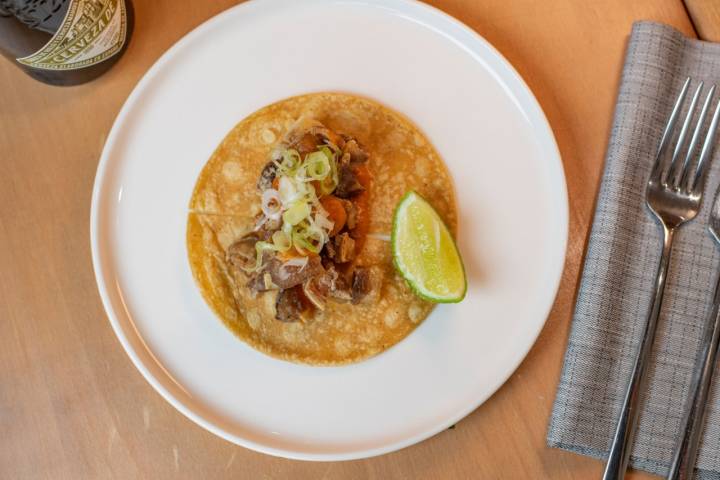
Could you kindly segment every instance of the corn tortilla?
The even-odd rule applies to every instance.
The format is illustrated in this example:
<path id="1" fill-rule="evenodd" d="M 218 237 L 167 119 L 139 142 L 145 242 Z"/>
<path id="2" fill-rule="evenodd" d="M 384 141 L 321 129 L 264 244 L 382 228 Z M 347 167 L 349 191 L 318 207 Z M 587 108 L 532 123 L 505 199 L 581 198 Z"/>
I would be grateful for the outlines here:
<path id="1" fill-rule="evenodd" d="M 241 121 L 223 140 L 201 171 L 190 201 L 187 228 L 187 247 L 191 269 L 202 295 L 214 312 L 231 331 L 250 346 L 271 356 L 290 361 L 314 365 L 340 365 L 359 361 L 382 352 L 406 337 L 431 311 L 434 305 L 415 297 L 393 267 L 389 239 L 394 208 L 404 193 L 413 189 L 430 201 L 453 233 L 458 223 L 451 179 L 443 162 L 426 137 L 405 117 L 374 101 L 353 95 L 329 92 L 304 95 L 283 100 L 263 108 Z M 329 302 L 326 309 L 304 322 L 286 323 L 274 319 L 275 292 L 254 294 L 245 287 L 247 277 L 231 270 L 224 259 L 227 247 L 254 227 L 255 218 L 260 211 L 260 198 L 255 184 L 270 152 L 297 119 L 309 117 L 315 119 L 334 131 L 347 134 L 358 139 L 370 156 L 368 166 L 374 177 L 370 197 L 370 234 L 356 261 L 359 266 L 374 266 L 381 279 L 380 288 L 358 305 Z"/>

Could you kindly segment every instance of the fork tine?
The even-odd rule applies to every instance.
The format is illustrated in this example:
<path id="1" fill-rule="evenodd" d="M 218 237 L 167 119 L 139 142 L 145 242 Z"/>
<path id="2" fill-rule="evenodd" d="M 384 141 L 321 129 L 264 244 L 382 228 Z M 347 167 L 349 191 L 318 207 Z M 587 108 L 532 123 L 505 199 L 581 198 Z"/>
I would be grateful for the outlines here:
<path id="1" fill-rule="evenodd" d="M 692 190 L 697 193 L 700 193 L 709 167 L 711 154 L 720 119 L 720 102 L 718 102 L 702 148 L 693 186 Z"/>
<path id="2" fill-rule="evenodd" d="M 691 158 L 692 158 L 698 142 L 700 138 L 700 134 L 703 128 L 716 88 L 714 84 L 710 89 L 702 108 L 695 128 L 683 163 L 682 178 L 679 184 L 681 188 L 685 187 L 688 192 L 692 190 L 692 185 L 689 181 L 693 179 L 690 174 L 691 169 Z"/>
<path id="3" fill-rule="evenodd" d="M 696 89 L 694 93 L 684 121 L 674 149 L 669 169 L 666 176 L 668 185 L 677 188 L 682 174 L 682 166 L 679 160 L 680 154 L 684 146 L 687 134 L 691 123 L 699 97 L 705 83 L 701 81 Z"/>
<path id="4" fill-rule="evenodd" d="M 658 182 L 661 180 L 661 176 L 663 169 L 663 159 L 664 153 L 675 126 L 679 112 L 686 96 L 691 79 L 689 76 L 685 82 L 679 94 L 665 128 L 656 154 L 656 158 L 651 173 L 650 179 Z"/>

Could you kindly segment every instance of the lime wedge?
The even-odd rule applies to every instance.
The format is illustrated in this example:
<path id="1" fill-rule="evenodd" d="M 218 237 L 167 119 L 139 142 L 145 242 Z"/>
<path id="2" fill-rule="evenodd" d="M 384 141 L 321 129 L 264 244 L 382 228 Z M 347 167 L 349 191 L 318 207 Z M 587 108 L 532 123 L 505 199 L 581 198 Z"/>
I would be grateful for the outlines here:
<path id="1" fill-rule="evenodd" d="M 414 191 L 409 191 L 400 201 L 394 213 L 392 237 L 392 250 L 395 267 L 418 296 L 429 301 L 439 303 L 458 303 L 465 297 L 467 286 L 464 268 L 461 257 L 450 232 L 438 214 L 429 203 Z"/>

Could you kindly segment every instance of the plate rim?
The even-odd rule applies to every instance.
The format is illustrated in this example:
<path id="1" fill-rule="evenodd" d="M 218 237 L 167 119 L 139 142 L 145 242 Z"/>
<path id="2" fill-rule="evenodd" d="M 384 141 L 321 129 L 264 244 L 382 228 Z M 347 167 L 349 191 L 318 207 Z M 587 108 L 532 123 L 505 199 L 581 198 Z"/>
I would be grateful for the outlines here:
<path id="1" fill-rule="evenodd" d="M 293 0 L 249 0 L 214 15 L 181 37 L 159 57 L 143 75 L 125 101 L 114 121 L 102 150 L 93 184 L 90 214 L 90 241 L 93 270 L 103 307 L 114 332 L 132 363 L 150 385 L 172 406 L 190 420 L 216 435 L 234 444 L 269 455 L 297 460 L 322 461 L 352 460 L 372 457 L 399 450 L 418 443 L 443 431 L 466 417 L 493 396 L 507 381 L 522 363 L 538 338 L 556 301 L 566 262 L 569 230 L 569 207 L 567 185 L 563 162 L 552 127 L 533 92 L 511 63 L 489 42 L 477 32 L 456 18 L 433 6 L 414 0 L 314 0 L 322 2 L 379 7 L 403 12 L 415 21 L 418 14 L 424 14 L 436 20 L 434 25 L 422 24 L 438 31 L 479 60 L 477 51 L 484 49 L 515 82 L 520 92 L 525 93 L 527 102 L 521 110 L 533 115 L 542 129 L 536 137 L 548 139 L 548 154 L 554 160 L 560 192 L 556 192 L 562 208 L 558 213 L 562 244 L 558 251 L 560 257 L 552 272 L 547 268 L 553 287 L 542 312 L 542 318 L 527 347 L 496 384 L 490 387 L 487 395 L 472 402 L 446 421 L 413 436 L 373 448 L 326 453 L 311 452 L 270 446 L 226 431 L 176 398 L 142 361 L 132 345 L 113 305 L 113 294 L 122 298 L 105 280 L 113 276 L 102 265 L 108 254 L 100 247 L 101 203 L 111 156 L 126 118 L 147 86 L 178 53 L 183 47 L 227 17 L 241 11 L 253 9 L 275 8 L 279 5 L 297 5 Z M 154 355 L 136 329 L 133 333 L 152 357 Z M 460 35 L 468 36 L 475 46 L 459 39 Z M 497 75 L 499 68 L 487 68 Z M 162 364 L 155 360 L 162 370 Z"/>

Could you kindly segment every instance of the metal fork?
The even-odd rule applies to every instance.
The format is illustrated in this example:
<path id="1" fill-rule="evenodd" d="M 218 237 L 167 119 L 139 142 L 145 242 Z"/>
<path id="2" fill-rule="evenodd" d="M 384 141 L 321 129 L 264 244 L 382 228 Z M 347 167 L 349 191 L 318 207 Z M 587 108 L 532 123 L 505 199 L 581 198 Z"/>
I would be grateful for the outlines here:
<path id="1" fill-rule="evenodd" d="M 638 351 L 603 475 L 603 480 L 623 480 L 629 459 L 631 440 L 636 427 L 640 395 L 643 390 L 648 361 L 654 340 L 675 232 L 684 223 L 693 219 L 700 209 L 704 182 L 708 169 L 712 145 L 717 128 L 720 105 L 715 111 L 696 166 L 694 161 L 695 153 L 715 91 L 715 85 L 711 88 L 703 105 L 689 144 L 686 149 L 687 138 L 703 86 L 701 81 L 693 95 L 689 108 L 675 143 L 671 146 L 676 124 L 686 98 L 691 81 L 689 77 L 685 82 L 677 99 L 662 136 L 646 189 L 646 203 L 662 225 L 664 237 L 662 253 L 656 276 L 655 291 Z M 670 147 L 673 156 L 667 159 Z"/>
<path id="2" fill-rule="evenodd" d="M 719 273 L 715 290 L 711 312 L 701 340 L 701 347 L 698 357 L 699 368 L 694 375 L 690 389 L 692 395 L 689 401 L 689 407 L 684 416 L 682 426 L 682 436 L 676 448 L 667 480 L 687 480 L 692 478 L 698 447 L 703 425 L 705 410 L 717 356 L 720 339 L 720 277 Z M 720 244 L 720 188 L 718 188 L 711 211 L 709 229 L 716 242 Z"/>

